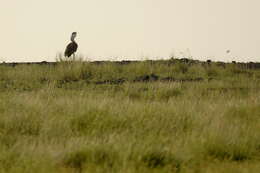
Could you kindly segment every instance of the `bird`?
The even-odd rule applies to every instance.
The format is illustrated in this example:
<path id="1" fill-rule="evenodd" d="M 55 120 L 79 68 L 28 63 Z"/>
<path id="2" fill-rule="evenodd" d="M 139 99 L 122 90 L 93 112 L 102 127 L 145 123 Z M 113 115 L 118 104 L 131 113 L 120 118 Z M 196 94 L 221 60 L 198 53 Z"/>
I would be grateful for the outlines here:
<path id="1" fill-rule="evenodd" d="M 75 37 L 77 36 L 77 32 L 73 32 L 71 35 L 71 42 L 67 45 L 64 55 L 65 57 L 69 57 L 73 54 L 74 57 L 75 55 L 76 50 L 77 52 L 78 45 L 75 41 Z"/>

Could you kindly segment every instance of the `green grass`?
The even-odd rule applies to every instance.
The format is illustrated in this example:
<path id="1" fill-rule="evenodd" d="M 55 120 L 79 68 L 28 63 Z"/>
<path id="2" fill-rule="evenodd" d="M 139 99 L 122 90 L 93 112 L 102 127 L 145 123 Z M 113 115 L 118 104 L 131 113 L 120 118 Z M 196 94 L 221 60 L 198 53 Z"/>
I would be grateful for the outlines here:
<path id="1" fill-rule="evenodd" d="M 201 63 L 187 64 L 175 60 L 167 61 L 152 61 L 136 62 L 122 65 L 111 62 L 101 64 L 77 62 L 61 62 L 56 65 L 34 65 L 0 66 L 0 172 L 51 172 L 92 172 L 118 172 L 127 173 L 138 172 L 142 173 L 173 172 L 179 173 L 198 172 L 216 173 L 237 172 L 260 172 L 260 71 L 243 68 L 233 64 L 227 64 L 224 68 L 214 63 L 207 65 Z M 144 80 L 145 75 L 148 79 Z"/>

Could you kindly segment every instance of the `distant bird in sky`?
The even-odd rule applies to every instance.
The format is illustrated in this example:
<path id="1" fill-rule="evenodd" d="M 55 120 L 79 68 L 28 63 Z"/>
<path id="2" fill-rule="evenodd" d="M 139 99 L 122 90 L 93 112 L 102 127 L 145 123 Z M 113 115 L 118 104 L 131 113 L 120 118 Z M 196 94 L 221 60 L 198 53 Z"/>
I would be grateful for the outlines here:
<path id="1" fill-rule="evenodd" d="M 228 50 L 227 49 L 226 53 L 230 53 L 232 51 Z"/>
<path id="2" fill-rule="evenodd" d="M 71 41 L 67 46 L 64 54 L 66 58 L 67 57 L 70 57 L 71 55 L 75 56 L 75 52 L 77 51 L 78 45 L 75 41 L 76 35 L 77 37 L 77 32 L 73 32 L 71 36 Z"/>

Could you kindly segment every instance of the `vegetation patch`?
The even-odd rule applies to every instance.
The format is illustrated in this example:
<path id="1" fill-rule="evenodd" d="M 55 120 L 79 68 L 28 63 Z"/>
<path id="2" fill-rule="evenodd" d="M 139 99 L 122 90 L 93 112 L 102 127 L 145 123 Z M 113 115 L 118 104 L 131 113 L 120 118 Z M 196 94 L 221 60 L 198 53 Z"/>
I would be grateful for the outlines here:
<path id="1" fill-rule="evenodd" d="M 177 159 L 172 155 L 165 152 L 159 151 L 152 151 L 154 152 L 149 152 L 144 155 L 143 155 L 141 159 L 144 164 L 149 168 L 160 168 L 168 166 L 175 170 L 177 172 L 179 172 L 181 168 L 182 162 L 180 159 Z"/>
<path id="2" fill-rule="evenodd" d="M 260 172 L 260 105 L 260 72 L 258 64 L 250 63 L 228 63 L 208 61 L 204 62 L 184 58 L 166 60 L 150 61 L 100 62 L 66 61 L 50 63 L 26 64 L 8 63 L 0 65 L 0 172 L 51 172 L 83 172 L 148 173 L 171 172 L 181 173 L 194 172 L 223 173 L 227 172 L 256 173 Z"/>

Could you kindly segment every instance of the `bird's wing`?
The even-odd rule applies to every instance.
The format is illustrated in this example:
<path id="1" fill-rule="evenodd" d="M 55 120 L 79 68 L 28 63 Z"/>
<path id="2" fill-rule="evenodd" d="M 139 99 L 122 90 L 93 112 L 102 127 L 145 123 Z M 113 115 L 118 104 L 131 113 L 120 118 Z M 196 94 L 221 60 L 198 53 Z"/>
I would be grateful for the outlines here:
<path id="1" fill-rule="evenodd" d="M 78 48 L 78 44 L 76 42 L 74 45 L 75 47 L 74 51 L 75 49 L 75 53 L 76 52 Z"/>

